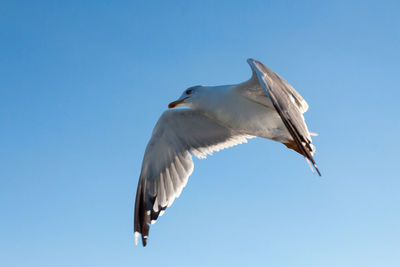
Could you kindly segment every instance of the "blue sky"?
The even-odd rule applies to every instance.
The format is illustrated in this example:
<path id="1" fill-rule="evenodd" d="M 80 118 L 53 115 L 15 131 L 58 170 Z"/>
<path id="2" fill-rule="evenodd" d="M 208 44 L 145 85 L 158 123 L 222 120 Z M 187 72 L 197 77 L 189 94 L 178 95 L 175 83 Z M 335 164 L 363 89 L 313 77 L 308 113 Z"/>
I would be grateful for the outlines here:
<path id="1" fill-rule="evenodd" d="M 399 1 L 82 1 L 3 1 L 0 10 L 0 163 L 0 266 L 300 266 L 309 267 L 400 266 L 400 237 L 399 120 L 400 20 Z M 133 246 L 133 204 L 144 150 L 156 121 L 169 102 L 176 99 L 185 88 L 198 84 L 215 85 L 240 82 L 249 78 L 251 72 L 245 61 L 248 57 L 256 58 L 275 70 L 298 90 L 311 105 L 306 117 L 310 130 L 320 133 L 313 139 L 318 151 L 315 158 L 324 177 L 313 175 L 303 158 L 278 143 L 261 139 L 217 153 L 206 160 L 195 160 L 195 171 L 181 196 L 151 229 L 148 247 Z"/>

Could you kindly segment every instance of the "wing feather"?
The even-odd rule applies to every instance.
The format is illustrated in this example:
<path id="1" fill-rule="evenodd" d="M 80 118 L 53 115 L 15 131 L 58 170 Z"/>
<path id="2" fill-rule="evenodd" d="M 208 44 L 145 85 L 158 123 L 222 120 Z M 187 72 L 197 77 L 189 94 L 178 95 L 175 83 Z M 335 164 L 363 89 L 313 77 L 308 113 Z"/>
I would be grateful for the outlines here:
<path id="1" fill-rule="evenodd" d="M 183 187 L 187 184 L 188 178 L 193 171 L 194 166 L 191 154 L 199 158 L 204 158 L 216 151 L 246 142 L 251 136 L 245 136 L 223 126 L 199 111 L 188 109 L 181 110 L 170 110 L 165 112 L 160 118 L 153 131 L 152 137 L 149 142 L 146 149 L 143 161 L 141 174 L 139 179 L 135 207 L 135 218 L 134 222 L 135 240 L 136 244 L 140 234 L 142 237 L 142 242 L 145 247 L 149 229 L 149 223 L 154 223 L 167 207 L 171 206 L 175 199 L 181 194 Z"/>
<path id="2" fill-rule="evenodd" d="M 317 167 L 316 163 L 313 156 L 315 149 L 312 143 L 310 133 L 304 120 L 303 113 L 307 111 L 308 105 L 298 92 L 288 83 L 277 74 L 261 63 L 253 59 L 248 59 L 248 62 L 253 72 L 253 76 L 251 81 L 257 78 L 258 81 L 271 101 L 275 109 L 280 116 L 285 126 L 294 140 L 294 143 L 285 144 L 289 147 L 295 150 L 312 162 L 315 169 L 321 177 L 321 174 Z"/>

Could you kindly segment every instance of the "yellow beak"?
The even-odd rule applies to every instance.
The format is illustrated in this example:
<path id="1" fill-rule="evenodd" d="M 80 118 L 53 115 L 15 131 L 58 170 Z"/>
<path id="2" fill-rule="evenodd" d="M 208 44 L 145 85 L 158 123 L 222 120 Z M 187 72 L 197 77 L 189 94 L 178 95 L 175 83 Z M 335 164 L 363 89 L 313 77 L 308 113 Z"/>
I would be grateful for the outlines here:
<path id="1" fill-rule="evenodd" d="M 178 106 L 181 106 L 187 98 L 186 96 L 186 98 L 174 101 L 170 103 L 169 102 L 168 108 L 174 108 Z"/>

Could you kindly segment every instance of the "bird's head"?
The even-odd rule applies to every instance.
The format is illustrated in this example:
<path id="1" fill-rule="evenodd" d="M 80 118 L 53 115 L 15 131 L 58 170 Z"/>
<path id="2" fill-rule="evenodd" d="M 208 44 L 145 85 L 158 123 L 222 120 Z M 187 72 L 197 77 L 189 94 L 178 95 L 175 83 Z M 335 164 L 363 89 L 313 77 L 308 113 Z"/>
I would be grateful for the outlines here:
<path id="1" fill-rule="evenodd" d="M 182 94 L 179 99 L 170 103 L 169 103 L 168 107 L 170 108 L 174 108 L 180 106 L 194 107 L 196 102 L 198 99 L 200 95 L 202 86 L 194 86 L 185 90 Z"/>

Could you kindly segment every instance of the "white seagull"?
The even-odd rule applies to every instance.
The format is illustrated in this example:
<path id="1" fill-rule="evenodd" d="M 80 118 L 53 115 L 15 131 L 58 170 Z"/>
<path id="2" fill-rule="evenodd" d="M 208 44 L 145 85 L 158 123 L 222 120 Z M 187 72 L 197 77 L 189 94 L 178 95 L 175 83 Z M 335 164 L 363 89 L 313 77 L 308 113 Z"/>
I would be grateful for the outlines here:
<path id="1" fill-rule="evenodd" d="M 152 136 L 146 148 L 137 189 L 134 217 L 135 244 L 141 234 L 143 246 L 146 246 L 149 230 L 149 224 L 153 224 L 175 200 L 180 195 L 194 169 L 192 154 L 199 158 L 204 158 L 216 151 L 247 142 L 248 138 L 261 137 L 280 142 L 304 156 L 307 161 L 311 161 L 317 173 L 321 175 L 313 158 L 315 148 L 312 143 L 311 136 L 302 114 L 308 110 L 308 104 L 294 88 L 277 74 L 261 63 L 253 59 L 246 60 L 252 69 L 252 77 L 247 81 L 239 84 L 218 86 L 196 86 L 186 89 L 179 99 L 169 104 L 169 108 L 181 106 L 189 107 L 189 109 L 167 110 L 162 114 L 153 131 Z"/>

